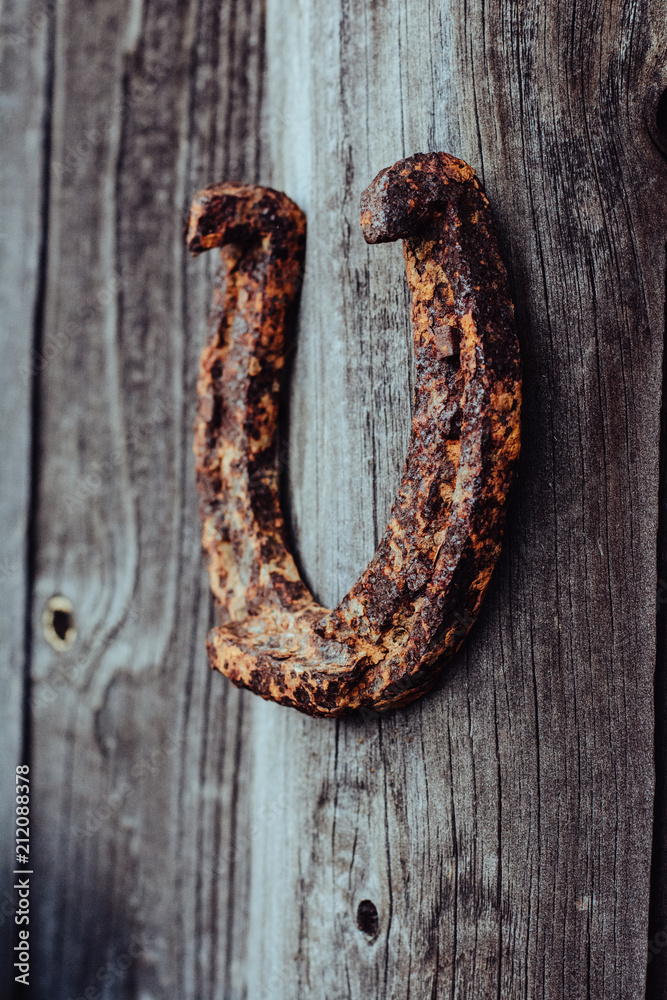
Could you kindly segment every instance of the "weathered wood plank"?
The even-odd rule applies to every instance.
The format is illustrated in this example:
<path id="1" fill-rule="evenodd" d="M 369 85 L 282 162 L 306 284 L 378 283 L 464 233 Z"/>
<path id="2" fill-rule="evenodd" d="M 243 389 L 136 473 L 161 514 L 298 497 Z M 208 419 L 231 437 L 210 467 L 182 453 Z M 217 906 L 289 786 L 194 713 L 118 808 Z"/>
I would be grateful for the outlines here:
<path id="1" fill-rule="evenodd" d="M 663 357 L 663 380 L 661 425 L 660 476 L 657 582 L 657 635 L 655 693 L 655 755 L 656 777 L 649 927 L 647 985 L 647 1000 L 667 1000 L 667 370 Z M 667 91 L 664 87 L 664 80 L 657 79 L 647 101 L 647 120 L 654 142 L 667 158 Z M 666 334 L 667 330 L 667 277 L 666 273 L 665 300 Z"/>
<path id="2" fill-rule="evenodd" d="M 665 166 L 645 129 L 645 99 L 665 61 L 658 37 L 660 5 L 558 5 L 360 3 L 293 0 L 148 6 L 64 0 L 55 13 L 53 159 L 44 331 L 62 345 L 42 375 L 33 658 L 37 963 L 39 995 L 204 998 L 534 997 L 641 997 L 644 986 L 652 805 L 652 684 L 654 661 L 659 418 L 664 316 Z M 336 602 L 364 566 L 384 525 L 408 438 L 411 388 L 408 300 L 399 247 L 365 247 L 358 223 L 358 194 L 379 169 L 410 152 L 443 148 L 472 161 L 486 182 L 513 277 L 525 363 L 525 446 L 503 557 L 479 623 L 436 694 L 401 712 L 329 723 L 308 719 L 240 693 L 206 671 L 203 641 L 211 607 L 200 565 L 191 447 L 195 379 L 212 266 L 184 260 L 180 217 L 198 186 L 223 178 L 272 183 L 294 197 L 309 215 L 309 241 L 290 403 L 288 480 L 294 533 L 304 573 L 323 602 Z M 39 639 L 42 604 L 58 591 L 75 605 L 80 636 L 69 654 L 56 654 Z M 357 906 L 366 898 L 377 906 L 380 932 L 373 941 L 356 926 Z"/>
<path id="3" fill-rule="evenodd" d="M 250 993 L 297 957 L 295 974 L 280 996 L 639 996 L 643 994 L 652 794 L 652 697 L 658 418 L 663 331 L 665 172 L 643 124 L 644 102 L 660 52 L 651 33 L 651 13 L 617 5 L 602 14 L 592 5 L 549 8 L 386 4 L 268 4 L 267 115 L 293 114 L 272 142 L 269 178 L 303 205 L 309 217 L 309 253 L 301 312 L 292 407 L 294 523 L 305 571 L 326 602 L 337 601 L 371 553 L 374 527 L 383 525 L 407 425 L 405 340 L 408 323 L 396 250 L 364 247 L 358 228 L 356 195 L 378 169 L 415 150 L 448 148 L 476 165 L 492 198 L 514 280 L 526 368 L 525 447 L 504 556 L 483 618 L 435 697 L 380 722 L 295 723 L 270 707 L 257 709 L 256 760 L 266 791 L 278 785 L 295 805 L 253 858 L 252 932 Z M 364 897 L 376 901 L 381 935 L 369 947 L 354 926 L 355 908 Z M 278 902 L 299 886 L 302 906 L 278 914 Z M 393 374 L 381 361 L 397 358 Z"/>
<path id="4" fill-rule="evenodd" d="M 80 637 L 70 652 L 58 654 L 37 640 L 32 666 L 36 705 L 33 727 L 34 774 L 39 808 L 35 839 L 38 994 L 47 996 L 240 996 L 245 964 L 245 923 L 232 902 L 247 876 L 244 861 L 247 809 L 239 791 L 245 772 L 241 731 L 243 704 L 235 690 L 211 683 L 203 644 L 211 607 L 202 571 L 191 443 L 198 355 L 211 284 L 205 272 L 185 259 L 181 222 L 192 192 L 216 173 L 237 170 L 253 181 L 256 140 L 252 114 L 261 34 L 261 9 L 204 5 L 69 4 L 57 9 L 53 157 L 67 166 L 52 185 L 46 327 L 67 334 L 43 378 L 37 581 L 32 623 L 36 636 L 44 600 L 62 591 L 74 604 Z"/>
<path id="5" fill-rule="evenodd" d="M 0 855 L 2 859 L 0 879 L 0 981 L 10 985 L 14 981 L 12 932 L 17 898 L 13 888 L 15 863 L 15 769 L 23 753 L 23 709 L 30 636 L 26 636 L 28 593 L 30 585 L 32 548 L 29 533 L 31 490 L 33 381 L 53 353 L 54 345 L 43 340 L 40 313 L 43 270 L 44 212 L 47 195 L 48 167 L 45 128 L 48 121 L 50 72 L 48 54 L 49 16 L 40 3 L 20 1 L 3 5 L 0 17 L 0 134 L 11 142 L 11 156 L 6 158 L 0 178 L 0 314 L 3 323 L 0 339 L 0 401 L 3 431 L 0 437 L 0 463 L 3 485 L 0 495 L 0 704 L 3 713 L 0 728 Z"/>
<path id="6" fill-rule="evenodd" d="M 648 941 L 647 1000 L 667 1000 L 667 397 L 665 381 L 663 376 L 662 426 L 658 547 L 657 623 L 656 677 L 655 682 L 655 750 L 656 784 L 654 808 L 654 834 L 652 856 L 651 892 Z M 667 147 L 667 133 L 662 137 Z"/>

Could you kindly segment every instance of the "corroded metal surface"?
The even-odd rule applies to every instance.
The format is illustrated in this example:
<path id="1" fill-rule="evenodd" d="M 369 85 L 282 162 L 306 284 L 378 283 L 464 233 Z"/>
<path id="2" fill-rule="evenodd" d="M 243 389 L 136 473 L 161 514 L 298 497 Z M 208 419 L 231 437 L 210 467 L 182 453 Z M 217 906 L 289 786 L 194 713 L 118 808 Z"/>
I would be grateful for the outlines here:
<path id="1" fill-rule="evenodd" d="M 500 551 L 507 495 L 520 444 L 520 360 L 505 269 L 500 257 L 489 205 L 470 166 L 446 153 L 415 154 L 380 173 L 361 197 L 362 227 L 367 243 L 402 240 L 411 292 L 416 372 L 413 427 L 401 484 L 381 544 L 361 577 L 333 612 L 319 606 L 303 583 L 288 548 L 280 506 L 275 434 L 289 314 L 298 290 L 305 243 L 305 218 L 297 206 L 281 193 L 265 188 L 225 184 L 206 189 L 194 199 L 187 242 L 192 253 L 220 246 L 222 268 L 213 303 L 210 340 L 202 355 L 195 446 L 204 548 L 221 621 L 208 638 L 209 661 L 236 684 L 313 715 L 338 716 L 363 707 L 382 711 L 415 700 L 433 685 L 446 659 L 456 651 L 477 615 Z"/>

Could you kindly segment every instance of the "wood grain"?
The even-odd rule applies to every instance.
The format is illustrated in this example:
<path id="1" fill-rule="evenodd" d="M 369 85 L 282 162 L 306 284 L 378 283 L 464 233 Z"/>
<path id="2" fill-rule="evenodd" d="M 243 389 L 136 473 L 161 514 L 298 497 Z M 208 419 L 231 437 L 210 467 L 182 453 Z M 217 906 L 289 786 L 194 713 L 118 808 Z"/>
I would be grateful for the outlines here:
<path id="1" fill-rule="evenodd" d="M 35 875 L 36 995 L 67 997 L 328 1000 L 435 998 L 637 998 L 644 997 L 653 798 L 653 679 L 656 656 L 656 556 L 667 202 L 665 161 L 648 128 L 667 78 L 663 3 L 558 5 L 277 0 L 187 4 L 61 0 L 34 48 L 33 76 L 6 78 L 13 101 L 41 123 L 48 66 L 53 66 L 48 219 L 34 202 L 47 168 L 32 158 L 16 212 L 30 212 L 32 233 L 9 284 L 43 291 L 43 336 L 59 343 L 38 381 L 31 651 Z M 191 444 L 197 362 L 211 286 L 210 263 L 187 261 L 180 228 L 193 191 L 219 179 L 273 184 L 297 201 L 309 217 L 308 248 L 285 434 L 285 484 L 297 556 L 318 598 L 331 607 L 357 578 L 383 530 L 408 441 L 412 380 L 408 297 L 399 246 L 366 247 L 358 221 L 358 195 L 379 169 L 412 152 L 444 149 L 473 163 L 487 187 L 513 283 L 525 369 L 524 451 L 502 558 L 480 619 L 434 695 L 400 712 L 331 722 L 312 720 L 239 692 L 206 670 L 204 642 L 211 606 L 201 566 Z M 53 592 L 72 599 L 80 634 L 70 653 L 56 654 L 41 638 L 40 611 Z M 7 517 L 16 525 L 28 508 L 28 394 L 17 399 L 16 480 Z M 367 898 L 378 908 L 378 936 L 372 939 L 356 926 L 357 905 Z M 33 313 L 24 302 L 9 347 L 30 336 Z M 17 699 L 23 638 L 14 643 L 11 698 Z M 7 615 L 23 615 L 19 582 Z M 38 231 L 49 236 L 40 271 Z M 6 729 L 10 759 L 19 736 Z"/>
<path id="2" fill-rule="evenodd" d="M 181 221 L 192 191 L 215 174 L 252 160 L 256 129 L 237 110 L 249 108 L 240 83 L 230 95 L 238 124 L 231 123 L 224 83 L 254 69 L 249 54 L 252 33 L 261 33 L 261 17 L 232 9 L 221 20 L 214 8 L 164 4 L 144 10 L 140 4 L 59 4 L 56 16 L 53 157 L 67 167 L 52 188 L 46 326 L 71 332 L 43 379 L 40 496 L 36 531 L 39 543 L 34 619 L 36 633 L 43 603 L 55 590 L 71 598 L 76 610 L 80 636 L 70 653 L 57 655 L 37 642 L 32 665 L 37 708 L 33 722 L 33 771 L 40 805 L 35 834 L 38 995 L 179 996 L 238 995 L 245 944 L 243 916 L 232 912 L 234 885 L 246 878 L 242 850 L 229 851 L 247 809 L 237 790 L 243 778 L 242 702 L 223 685 L 212 688 L 203 646 L 210 605 L 201 565 L 192 450 L 196 370 L 210 281 L 184 255 Z M 53 688 L 58 698 L 42 705 L 39 693 Z M 229 162 L 217 159 L 225 132 Z"/>
<path id="3" fill-rule="evenodd" d="M 0 981 L 12 984 L 14 977 L 12 950 L 16 897 L 13 889 L 15 862 L 15 767 L 22 759 L 24 748 L 24 713 L 29 692 L 26 683 L 31 644 L 28 609 L 34 547 L 28 533 L 32 503 L 31 482 L 34 474 L 32 429 L 36 413 L 34 388 L 56 345 L 45 339 L 40 315 L 43 298 L 43 255 L 45 247 L 45 207 L 48 197 L 48 147 L 45 141 L 50 99 L 49 21 L 38 3 L 20 1 L 3 5 L 0 23 L 3 41 L 0 51 L 0 131 L 12 148 L 0 174 L 0 315 L 3 319 L 0 340 L 0 401 L 3 431 L 0 437 L 0 463 L 3 485 L 0 495 L 0 699 L 2 711 L 0 730 L 0 854 L 2 861 L 0 880 Z"/>

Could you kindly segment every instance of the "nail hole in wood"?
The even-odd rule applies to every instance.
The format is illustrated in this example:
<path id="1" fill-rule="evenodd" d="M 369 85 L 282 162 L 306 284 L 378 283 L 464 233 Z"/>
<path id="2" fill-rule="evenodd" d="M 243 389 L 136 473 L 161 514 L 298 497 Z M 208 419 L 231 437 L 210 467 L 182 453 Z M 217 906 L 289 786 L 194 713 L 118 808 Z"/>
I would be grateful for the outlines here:
<path id="1" fill-rule="evenodd" d="M 379 931 L 379 920 L 377 908 L 373 902 L 369 900 L 363 900 L 358 904 L 357 915 L 357 926 L 371 941 L 377 938 Z"/>
<path id="2" fill-rule="evenodd" d="M 42 617 L 43 634 L 46 640 L 53 649 L 60 652 L 70 649 L 76 638 L 77 633 L 72 602 L 60 594 L 50 598 L 45 606 Z"/>

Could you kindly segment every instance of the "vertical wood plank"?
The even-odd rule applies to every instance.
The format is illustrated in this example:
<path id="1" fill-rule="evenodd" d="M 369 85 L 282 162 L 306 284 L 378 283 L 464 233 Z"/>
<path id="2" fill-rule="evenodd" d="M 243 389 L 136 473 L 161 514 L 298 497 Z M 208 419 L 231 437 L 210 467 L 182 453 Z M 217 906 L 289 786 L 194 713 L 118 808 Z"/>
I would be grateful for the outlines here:
<path id="1" fill-rule="evenodd" d="M 654 818 L 648 943 L 647 1000 L 667 1000 L 667 368 L 663 357 L 660 465 L 660 483 L 657 558 L 657 616 L 655 694 L 655 751 L 656 785 L 654 805 Z M 657 81 L 649 105 L 648 123 L 654 142 L 667 158 L 667 88 L 663 89 L 663 81 Z M 667 270 L 665 276 L 665 327 L 667 335 Z"/>
<path id="2" fill-rule="evenodd" d="M 0 133 L 11 142 L 11 157 L 7 157 L 0 178 L 0 315 L 3 321 L 0 342 L 0 401 L 3 431 L 0 437 L 0 460 L 4 485 L 0 494 L 0 703 L 2 714 L 0 726 L 0 853 L 2 860 L 0 880 L 0 980 L 11 987 L 16 973 L 12 951 L 16 894 L 13 889 L 15 862 L 15 768 L 22 758 L 25 685 L 29 647 L 26 625 L 32 546 L 29 536 L 32 480 L 33 383 L 49 359 L 55 346 L 42 338 L 41 313 L 45 212 L 48 190 L 48 132 L 50 72 L 50 15 L 39 2 L 16 2 L 3 5 L 0 20 L 3 41 L 0 50 Z"/>
<path id="3" fill-rule="evenodd" d="M 309 241 L 291 405 L 290 470 L 294 529 L 306 575 L 325 603 L 336 602 L 362 568 L 387 515 L 409 424 L 408 315 L 397 248 L 365 248 L 358 226 L 356 197 L 378 169 L 415 150 L 447 149 L 475 164 L 493 202 L 514 283 L 526 370 L 525 445 L 504 554 L 483 616 L 435 696 L 390 717 L 326 723 L 292 720 L 270 705 L 255 708 L 256 785 L 269 798 L 277 787 L 291 803 L 288 816 L 257 845 L 252 872 L 250 993 L 275 978 L 277 996 L 642 996 L 644 988 L 653 781 L 652 752 L 657 464 L 663 335 L 665 169 L 645 127 L 645 107 L 662 55 L 659 9 L 581 5 L 546 9 L 498 4 L 363 5 L 345 0 L 337 4 L 267 4 L 267 120 L 283 124 L 271 134 L 270 179 L 307 209 Z M 365 897 L 377 903 L 381 933 L 369 943 L 355 926 L 356 908 Z M 279 906 L 298 887 L 300 906 Z"/>
<path id="4" fill-rule="evenodd" d="M 61 346 L 42 378 L 37 576 L 32 622 L 35 639 L 33 660 L 36 889 L 35 908 L 37 994 L 52 997 L 229 997 L 243 994 L 247 937 L 241 907 L 250 847 L 243 788 L 246 772 L 242 701 L 235 689 L 210 683 L 203 640 L 210 621 L 210 600 L 201 562 L 192 450 L 196 374 L 211 276 L 186 258 L 181 227 L 192 192 L 216 173 L 235 171 L 254 181 L 257 135 L 252 109 L 261 96 L 262 4 L 122 4 L 65 2 L 56 9 L 56 28 L 53 161 L 61 165 L 52 188 L 45 328 Z M 43 603 L 57 591 L 74 604 L 79 636 L 71 651 L 57 654 L 38 638 Z"/>

